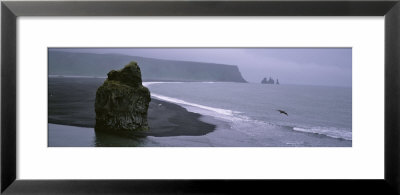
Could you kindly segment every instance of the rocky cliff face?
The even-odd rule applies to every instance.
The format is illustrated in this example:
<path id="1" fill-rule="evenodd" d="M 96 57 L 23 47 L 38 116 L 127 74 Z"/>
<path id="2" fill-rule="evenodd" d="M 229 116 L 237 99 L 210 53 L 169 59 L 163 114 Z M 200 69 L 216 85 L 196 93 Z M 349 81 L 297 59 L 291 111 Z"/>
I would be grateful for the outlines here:
<path id="1" fill-rule="evenodd" d="M 131 62 L 121 70 L 117 71 L 113 70 L 108 73 L 108 77 L 104 83 L 97 90 L 95 103 L 96 121 L 95 130 L 127 135 L 133 135 L 138 131 L 148 130 L 147 112 L 151 99 L 149 90 L 142 85 L 141 72 L 139 67 L 136 62 Z"/>
<path id="2" fill-rule="evenodd" d="M 218 64 L 198 62 L 186 61 L 166 60 L 116 54 L 101 54 L 75 53 L 55 51 L 49 51 L 49 75 L 67 75 L 90 76 L 102 77 L 111 69 L 117 69 L 120 65 L 129 63 L 132 59 L 141 65 L 142 79 L 146 81 L 197 81 L 234 82 L 246 82 L 242 76 L 238 67 L 233 65 Z"/>

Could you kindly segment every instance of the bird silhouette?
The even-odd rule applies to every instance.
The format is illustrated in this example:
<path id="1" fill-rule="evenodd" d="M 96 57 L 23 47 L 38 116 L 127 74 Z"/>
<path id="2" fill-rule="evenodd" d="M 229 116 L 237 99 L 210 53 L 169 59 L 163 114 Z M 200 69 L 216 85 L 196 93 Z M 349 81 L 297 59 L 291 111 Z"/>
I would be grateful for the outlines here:
<path id="1" fill-rule="evenodd" d="M 288 115 L 285 111 L 281 110 L 276 110 L 278 111 L 282 114 L 284 114 L 288 116 Z"/>

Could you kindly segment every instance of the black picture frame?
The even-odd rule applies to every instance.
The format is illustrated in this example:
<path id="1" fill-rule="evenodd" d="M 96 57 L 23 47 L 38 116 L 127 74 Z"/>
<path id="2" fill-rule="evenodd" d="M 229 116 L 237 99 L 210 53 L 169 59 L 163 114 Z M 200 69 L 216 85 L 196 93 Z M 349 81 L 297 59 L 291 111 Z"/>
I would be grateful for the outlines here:
<path id="1" fill-rule="evenodd" d="M 366 192 L 374 194 L 399 194 L 400 190 L 399 168 L 400 136 L 399 132 L 400 122 L 400 89 L 400 6 L 399 0 L 353 0 L 331 1 L 317 0 L 259 1 L 126 1 L 2 1 L 1 6 L 1 174 L 1 192 L 5 194 L 93 194 L 97 193 L 106 194 L 264 194 L 268 193 L 291 194 L 350 194 Z M 16 58 L 17 44 L 16 36 L 17 32 L 17 20 L 18 16 L 385 16 L 385 160 L 385 175 L 383 180 L 24 180 L 16 179 L 16 134 L 17 62 Z"/>

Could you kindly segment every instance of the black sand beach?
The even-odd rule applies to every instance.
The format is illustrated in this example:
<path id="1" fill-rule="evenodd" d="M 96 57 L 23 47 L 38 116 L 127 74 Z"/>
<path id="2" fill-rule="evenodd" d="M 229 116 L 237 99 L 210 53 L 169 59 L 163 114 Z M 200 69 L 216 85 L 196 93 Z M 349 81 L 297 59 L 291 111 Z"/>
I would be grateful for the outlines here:
<path id="1" fill-rule="evenodd" d="M 50 77 L 48 87 L 48 123 L 73 126 L 94 128 L 95 122 L 95 115 L 94 108 L 95 96 L 97 88 L 104 82 L 105 78 L 80 78 L 58 77 Z M 178 105 L 162 101 L 156 99 L 152 99 L 149 106 L 148 115 L 148 122 L 151 129 L 142 135 L 147 136 L 163 137 L 172 136 L 197 136 L 204 135 L 213 131 L 217 126 L 204 122 L 200 120 L 201 115 L 189 112 L 184 108 Z"/>

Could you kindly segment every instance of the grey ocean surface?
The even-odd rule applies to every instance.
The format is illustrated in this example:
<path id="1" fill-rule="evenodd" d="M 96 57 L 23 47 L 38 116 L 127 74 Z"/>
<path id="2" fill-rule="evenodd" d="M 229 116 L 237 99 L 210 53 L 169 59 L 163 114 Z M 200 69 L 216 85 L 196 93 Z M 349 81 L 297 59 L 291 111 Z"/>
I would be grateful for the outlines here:
<path id="1" fill-rule="evenodd" d="M 291 147 L 295 146 L 302 147 L 352 147 L 352 89 L 343 87 L 310 86 L 294 85 L 267 85 L 252 83 L 190 82 L 173 82 L 169 83 L 153 82 L 144 83 L 150 90 L 153 98 L 159 99 L 180 105 L 188 110 L 202 115 L 201 120 L 218 125 L 217 129 L 211 133 L 201 136 L 148 137 L 139 141 L 134 142 L 121 138 L 116 138 L 115 142 L 123 142 L 132 146 L 169 146 L 200 147 L 204 146 L 239 147 Z M 79 143 L 69 143 L 75 146 L 101 146 L 101 140 L 94 135 L 93 128 L 70 127 L 61 125 L 49 124 L 49 128 L 53 129 L 53 133 L 57 134 L 67 127 L 76 132 L 84 131 L 88 132 L 88 136 L 80 136 Z M 278 113 L 278 109 L 286 111 L 288 116 Z M 53 146 L 52 142 L 57 143 L 56 140 L 49 140 L 49 146 Z"/>
<path id="2" fill-rule="evenodd" d="M 352 89 L 344 87 L 310 86 L 296 85 L 267 85 L 251 83 L 220 83 L 206 82 L 204 83 L 156 83 L 148 85 L 153 97 L 182 105 L 190 111 L 217 118 L 228 123 L 229 129 L 218 129 L 231 136 L 227 144 L 248 146 L 351 146 L 352 134 Z M 286 111 L 288 116 L 278 113 L 278 109 Z M 236 139 L 239 143 L 231 143 Z M 210 136 L 218 132 L 212 132 Z"/>

